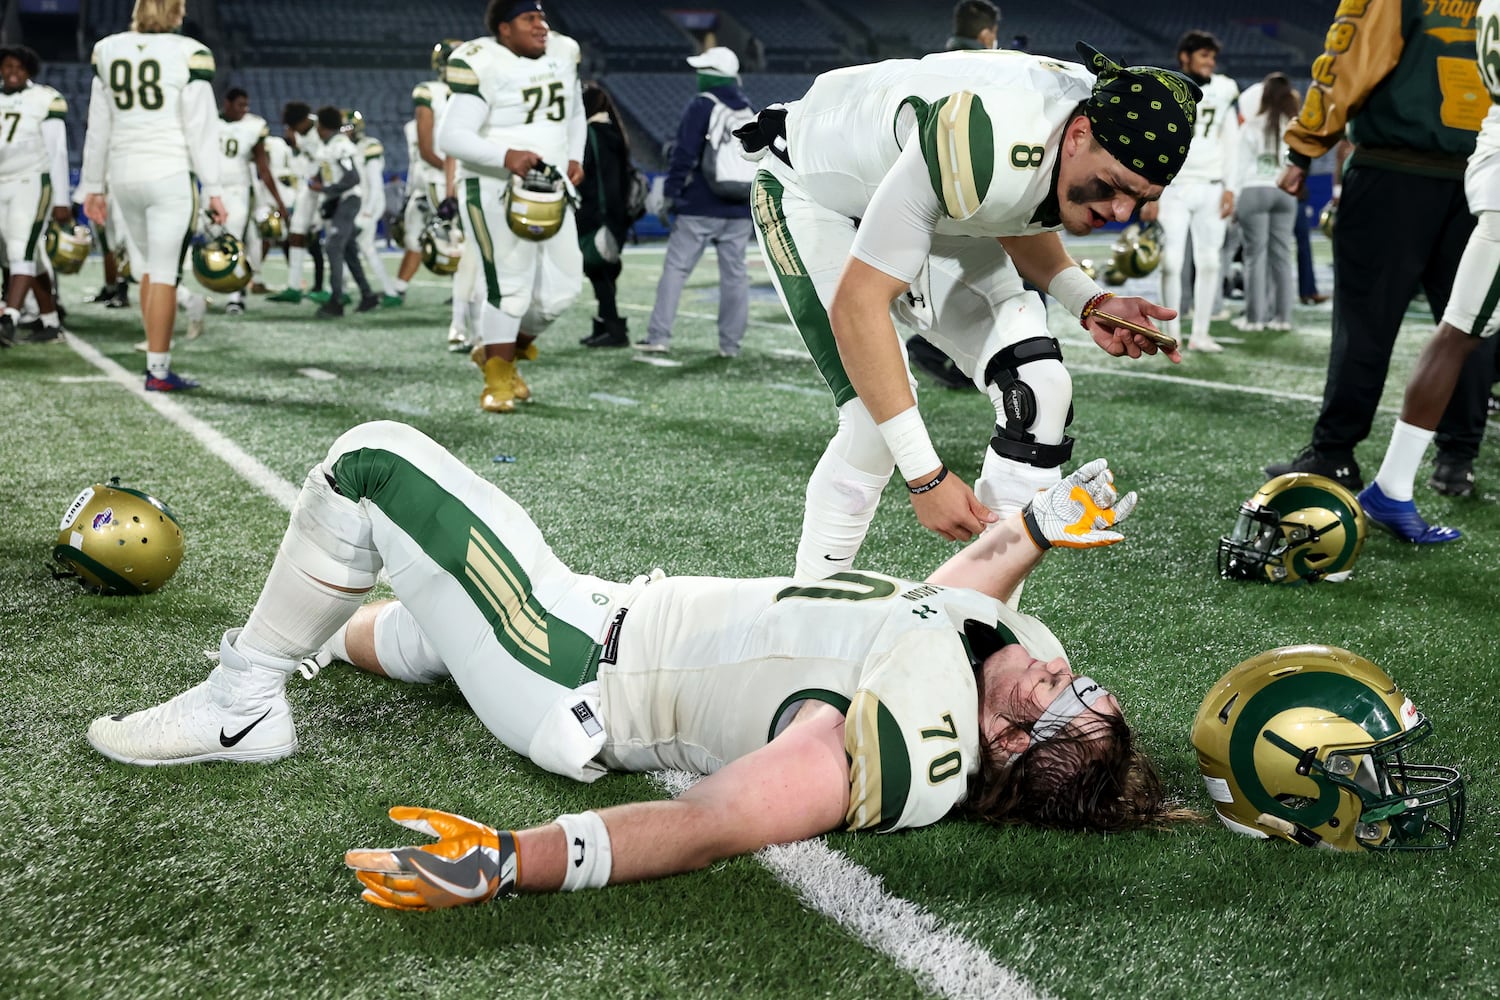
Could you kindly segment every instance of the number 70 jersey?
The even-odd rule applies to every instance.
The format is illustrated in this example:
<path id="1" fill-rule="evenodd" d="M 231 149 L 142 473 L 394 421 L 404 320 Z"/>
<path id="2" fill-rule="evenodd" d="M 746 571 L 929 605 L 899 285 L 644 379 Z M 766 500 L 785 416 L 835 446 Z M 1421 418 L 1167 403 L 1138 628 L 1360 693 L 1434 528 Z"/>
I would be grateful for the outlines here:
<path id="1" fill-rule="evenodd" d="M 476 38 L 453 51 L 444 74 L 453 98 L 464 94 L 480 97 L 488 106 L 488 115 L 478 134 L 502 150 L 523 149 L 538 153 L 548 163 L 564 171 L 569 160 L 569 124 L 575 117 L 582 128 L 582 103 L 579 73 L 580 48 L 572 38 L 551 31 L 544 54 L 536 59 L 520 57 L 493 38 Z M 508 177 L 507 171 L 464 162 L 465 171 L 489 176 Z"/>
<path id="2" fill-rule="evenodd" d="M 600 664 L 598 677 L 606 736 L 601 762 L 620 771 L 672 768 L 708 773 L 767 744 L 808 700 L 828 703 L 843 711 L 851 783 L 846 828 L 888 830 L 922 826 L 939 820 L 964 798 L 979 761 L 978 691 L 963 628 L 971 618 L 1011 635 L 1039 659 L 1064 655 L 1058 641 L 1043 624 L 977 592 L 906 581 L 874 573 L 845 572 L 822 581 L 672 577 L 648 585 L 629 608 Z"/>

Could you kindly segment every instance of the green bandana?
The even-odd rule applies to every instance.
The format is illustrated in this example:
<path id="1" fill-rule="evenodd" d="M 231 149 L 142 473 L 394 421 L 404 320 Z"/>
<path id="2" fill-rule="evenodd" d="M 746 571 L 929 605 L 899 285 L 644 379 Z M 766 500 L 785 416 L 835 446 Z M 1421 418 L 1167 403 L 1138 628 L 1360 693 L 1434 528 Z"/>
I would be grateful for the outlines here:
<path id="1" fill-rule="evenodd" d="M 1091 97 L 1084 104 L 1096 140 L 1121 163 L 1155 185 L 1167 185 L 1177 174 L 1187 156 L 1197 116 L 1196 104 L 1202 99 L 1201 89 L 1182 73 L 1148 66 L 1123 67 L 1082 41 L 1075 45 L 1085 64 L 1097 77 Z"/>

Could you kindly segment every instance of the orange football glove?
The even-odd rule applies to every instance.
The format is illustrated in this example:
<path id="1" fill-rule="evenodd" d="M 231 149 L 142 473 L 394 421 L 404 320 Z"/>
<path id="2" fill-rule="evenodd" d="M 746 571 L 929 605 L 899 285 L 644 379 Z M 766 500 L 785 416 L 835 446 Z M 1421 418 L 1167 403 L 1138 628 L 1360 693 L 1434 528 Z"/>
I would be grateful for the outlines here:
<path id="1" fill-rule="evenodd" d="M 500 894 L 513 893 L 520 864 L 513 832 L 497 830 L 453 813 L 398 805 L 389 810 L 389 817 L 399 825 L 439 838 L 436 843 L 418 847 L 349 850 L 344 861 L 365 887 L 362 898 L 376 905 L 397 910 L 422 911 L 485 902 Z"/>
<path id="2" fill-rule="evenodd" d="M 1118 496 L 1106 459 L 1100 458 L 1087 463 L 1052 487 L 1039 493 L 1022 511 L 1027 534 L 1042 551 L 1055 546 L 1083 548 L 1113 544 L 1123 540 L 1124 535 L 1108 529 L 1129 516 L 1137 501 L 1137 494 L 1133 492 Z"/>

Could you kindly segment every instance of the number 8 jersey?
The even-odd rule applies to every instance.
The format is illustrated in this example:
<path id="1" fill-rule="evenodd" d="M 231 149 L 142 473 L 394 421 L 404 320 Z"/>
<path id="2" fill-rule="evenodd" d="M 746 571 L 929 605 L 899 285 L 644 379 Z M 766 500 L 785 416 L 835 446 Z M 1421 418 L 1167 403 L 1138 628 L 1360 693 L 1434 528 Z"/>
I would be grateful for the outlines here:
<path id="1" fill-rule="evenodd" d="M 190 37 L 169 33 L 124 32 L 103 38 L 93 47 L 92 64 L 96 83 L 91 100 L 109 102 L 105 127 L 109 173 L 112 179 L 142 181 L 192 168 L 205 184 L 218 182 L 218 146 L 217 110 L 211 90 L 187 103 L 183 96 L 189 85 L 202 80 L 210 89 L 215 71 L 214 57 L 204 44 Z M 196 105 L 206 100 L 208 117 L 202 130 L 190 130 L 185 120 L 202 111 Z M 97 141 L 94 133 L 102 116 L 93 113 L 91 105 L 85 160 Z"/>
<path id="2" fill-rule="evenodd" d="M 1041 623 L 977 592 L 906 581 L 874 573 L 844 572 L 814 583 L 781 578 L 750 580 L 674 576 L 648 585 L 631 605 L 606 644 L 598 677 L 607 740 L 599 759 L 613 769 L 637 771 L 673 767 L 706 774 L 766 744 L 788 724 L 798 708 L 809 700 L 832 704 L 846 714 L 845 747 L 851 766 L 851 789 L 846 828 L 891 830 L 937 822 L 962 800 L 979 762 L 978 693 L 963 623 L 972 618 L 1014 638 L 1041 660 L 1064 655 L 1057 638 Z"/>
<path id="3" fill-rule="evenodd" d="M 520 57 L 491 37 L 472 40 L 452 52 L 444 74 L 453 97 L 468 94 L 482 98 L 488 106 L 488 115 L 478 134 L 501 150 L 522 149 L 538 153 L 547 163 L 565 170 L 573 149 L 581 150 L 584 129 L 579 74 L 580 48 L 573 39 L 554 31 L 548 35 L 545 53 L 534 59 Z M 509 176 L 503 169 L 464 162 L 466 173 L 496 177 Z"/>

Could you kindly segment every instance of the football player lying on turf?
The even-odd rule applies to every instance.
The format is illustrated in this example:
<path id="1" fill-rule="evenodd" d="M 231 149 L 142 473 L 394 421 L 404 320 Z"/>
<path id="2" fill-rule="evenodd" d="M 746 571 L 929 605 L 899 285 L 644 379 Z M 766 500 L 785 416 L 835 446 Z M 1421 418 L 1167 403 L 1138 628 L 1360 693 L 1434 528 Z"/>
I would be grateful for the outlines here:
<path id="1" fill-rule="evenodd" d="M 204 682 L 154 709 L 96 719 L 87 734 L 94 748 L 120 762 L 150 765 L 214 760 L 271 761 L 295 753 L 297 740 L 283 686 L 300 661 L 325 645 L 365 668 L 411 682 L 452 676 L 483 723 L 508 746 L 550 771 L 588 782 L 611 770 L 683 769 L 709 775 L 676 800 L 644 802 L 566 817 L 534 829 L 508 833 L 442 812 L 393 808 L 393 820 L 443 839 L 428 846 L 348 853 L 374 904 L 419 909 L 481 901 L 502 893 L 593 887 L 693 870 L 716 860 L 841 829 L 890 830 L 927 825 L 957 809 L 992 822 L 1109 832 L 1139 826 L 1163 817 L 1161 782 L 1134 742 L 1116 699 L 1093 680 L 1073 675 L 1060 643 L 1043 624 L 1001 602 L 1052 546 L 1106 546 L 1123 538 L 1111 528 L 1135 507 L 1135 493 L 1118 496 L 1104 459 L 1088 463 L 957 554 L 922 583 L 853 570 L 822 581 L 645 576 L 621 584 L 573 572 L 559 561 L 521 507 L 423 434 L 403 424 L 377 421 L 344 433 L 305 481 L 266 583 L 245 627 L 224 633 L 218 665 Z M 383 565 L 399 601 L 360 608 Z"/>

